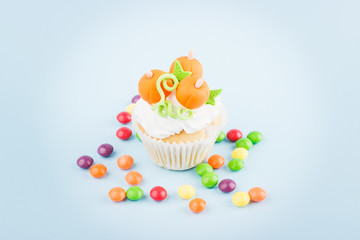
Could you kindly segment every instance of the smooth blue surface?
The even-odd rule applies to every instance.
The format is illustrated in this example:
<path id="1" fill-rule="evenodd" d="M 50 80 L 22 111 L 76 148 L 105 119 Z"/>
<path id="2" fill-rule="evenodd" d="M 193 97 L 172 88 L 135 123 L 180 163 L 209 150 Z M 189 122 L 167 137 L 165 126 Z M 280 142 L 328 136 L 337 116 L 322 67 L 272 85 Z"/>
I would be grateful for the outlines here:
<path id="1" fill-rule="evenodd" d="M 3 1 L 0 5 L 0 134 L 1 158 L 0 239 L 217 239 L 356 239 L 359 232 L 360 207 L 359 179 L 360 65 L 359 3 L 355 1 L 216 1 L 197 2 L 191 1 L 164 2 L 146 1 Z M 167 69 L 176 57 L 186 54 L 189 49 L 194 49 L 196 57 L 203 63 L 204 77 L 212 88 L 223 88 L 223 100 L 228 109 L 230 119 L 225 129 L 240 128 L 245 134 L 255 129 L 263 132 L 265 140 L 251 149 L 244 170 L 232 172 L 226 167 L 216 171 L 220 179 L 231 178 L 237 182 L 237 191 L 245 191 L 259 185 L 268 191 L 268 197 L 264 202 L 237 209 L 231 202 L 231 194 L 223 194 L 217 188 L 209 190 L 204 188 L 194 170 L 175 172 L 161 169 L 152 164 L 141 143 L 134 137 L 126 142 L 116 139 L 115 132 L 121 126 L 116 120 L 117 113 L 123 111 L 137 92 L 137 83 L 142 74 L 153 68 Z M 131 154 L 135 160 L 134 168 L 143 174 L 144 180 L 140 186 L 144 189 L 145 198 L 137 202 L 112 203 L 107 196 L 108 190 L 115 186 L 129 187 L 124 180 L 126 172 L 116 167 L 116 158 L 124 154 Z M 198 196 L 207 200 L 207 209 L 201 214 L 190 213 L 187 202 L 176 195 L 177 188 L 184 184 L 191 184 L 196 188 Z M 101 179 L 93 179 L 87 171 L 76 167 L 76 159 L 86 153 L 109 168 L 108 175 Z M 150 188 L 162 184 L 168 191 L 168 199 L 161 203 L 154 202 L 149 196 Z M 106 160 L 96 154 L 97 147 L 103 143 L 112 143 L 116 153 Z M 224 142 L 216 145 L 212 152 L 222 154 L 229 161 L 234 144 Z"/>

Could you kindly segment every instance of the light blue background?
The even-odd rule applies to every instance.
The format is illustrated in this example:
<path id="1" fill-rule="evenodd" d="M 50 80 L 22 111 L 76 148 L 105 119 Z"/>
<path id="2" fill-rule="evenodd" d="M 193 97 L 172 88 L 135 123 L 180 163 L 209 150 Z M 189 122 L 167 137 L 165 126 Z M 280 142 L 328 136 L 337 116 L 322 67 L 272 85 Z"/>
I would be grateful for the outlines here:
<path id="1" fill-rule="evenodd" d="M 359 233 L 360 206 L 359 181 L 359 154 L 360 64 L 359 3 L 351 1 L 163 1 L 0 1 L 0 114 L 1 156 L 0 239 L 216 239 L 355 239 Z M 218 189 L 206 190 L 194 170 L 182 172 L 167 171 L 152 164 L 141 143 L 134 138 L 126 142 L 116 139 L 115 132 L 121 126 L 116 120 L 117 113 L 123 111 L 137 91 L 138 80 L 148 69 L 157 68 L 167 70 L 174 58 L 186 54 L 189 49 L 194 49 L 196 57 L 203 63 L 204 77 L 212 88 L 224 88 L 222 96 L 229 113 L 229 120 L 225 130 L 239 127 L 245 134 L 256 129 L 264 133 L 264 141 L 251 149 L 245 168 L 238 172 L 230 172 L 226 166 L 216 171 L 220 178 L 234 178 L 238 184 L 237 191 L 245 191 L 259 185 L 268 191 L 268 198 L 264 202 L 237 209 L 231 202 L 231 194 L 222 194 Z M 107 198 L 107 191 L 114 186 L 129 187 L 124 180 L 126 172 L 116 167 L 116 158 L 124 154 L 131 154 L 135 160 L 134 169 L 142 173 L 145 196 L 141 201 L 114 203 Z M 177 188 L 184 184 L 191 184 L 196 188 L 198 196 L 207 200 L 207 209 L 201 214 L 190 213 L 187 202 L 176 195 Z M 108 176 L 96 180 L 76 166 L 76 159 L 86 153 L 108 166 Z M 149 198 L 149 190 L 155 185 L 163 185 L 168 191 L 169 198 L 160 204 Z M 100 158 L 95 151 L 105 141 L 115 146 L 115 154 L 108 159 Z M 234 144 L 224 142 L 214 147 L 212 153 L 221 153 L 229 161 Z"/>

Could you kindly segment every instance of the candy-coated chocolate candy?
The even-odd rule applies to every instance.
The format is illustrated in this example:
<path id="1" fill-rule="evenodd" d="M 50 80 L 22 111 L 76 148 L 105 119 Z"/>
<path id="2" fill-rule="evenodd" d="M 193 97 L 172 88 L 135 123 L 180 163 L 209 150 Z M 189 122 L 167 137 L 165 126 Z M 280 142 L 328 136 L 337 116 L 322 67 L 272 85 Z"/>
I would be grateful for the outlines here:
<path id="1" fill-rule="evenodd" d="M 251 140 L 253 144 L 255 144 L 261 141 L 262 141 L 263 137 L 262 133 L 258 131 L 254 131 L 250 132 L 247 136 L 247 138 Z"/>
<path id="2" fill-rule="evenodd" d="M 128 199 L 135 201 L 135 200 L 139 200 L 143 195 L 143 191 L 140 187 L 136 186 L 134 186 L 130 187 L 126 192 L 126 195 Z"/>
<path id="3" fill-rule="evenodd" d="M 216 140 L 216 143 L 218 143 L 224 140 L 226 136 L 226 134 L 222 131 L 221 131 Z"/>
<path id="4" fill-rule="evenodd" d="M 220 156 L 222 155 L 214 154 L 216 155 L 212 155 L 208 160 L 208 164 L 209 164 L 213 167 L 211 168 L 217 169 L 223 166 L 224 162 L 225 162 L 224 157 Z"/>
<path id="5" fill-rule="evenodd" d="M 131 115 L 136 104 L 134 103 L 131 104 L 126 107 L 126 112 L 130 113 Z"/>
<path id="6" fill-rule="evenodd" d="M 244 161 L 240 159 L 235 158 L 231 160 L 228 164 L 229 169 L 234 170 L 232 171 L 237 171 L 241 170 L 244 166 Z"/>
<path id="7" fill-rule="evenodd" d="M 231 192 L 236 188 L 236 183 L 231 179 L 225 179 L 221 181 L 218 186 L 221 191 L 226 193 Z"/>
<path id="8" fill-rule="evenodd" d="M 246 138 L 242 138 L 236 141 L 236 146 L 237 148 L 241 148 L 241 147 L 246 149 L 249 150 L 253 145 L 252 141 L 250 139 Z"/>
<path id="9" fill-rule="evenodd" d="M 250 189 L 248 193 L 249 195 L 251 200 L 255 202 L 259 202 L 264 200 L 266 198 L 267 194 L 265 190 L 259 187 L 255 187 L 251 189 Z"/>
<path id="10" fill-rule="evenodd" d="M 244 192 L 238 192 L 233 195 L 232 200 L 235 205 L 239 207 L 246 206 L 250 201 L 250 197 L 248 193 Z"/>
<path id="11" fill-rule="evenodd" d="M 232 155 L 233 158 L 237 158 L 243 160 L 247 158 L 248 156 L 248 152 L 245 148 L 239 147 L 241 148 L 235 148 L 237 149 L 233 150 Z"/>
<path id="12" fill-rule="evenodd" d="M 100 145 L 97 151 L 99 155 L 104 156 L 102 157 L 107 157 L 111 155 L 112 154 L 114 149 L 112 145 L 108 144 L 104 144 Z"/>
<path id="13" fill-rule="evenodd" d="M 218 175 L 213 172 L 209 172 L 211 173 L 206 173 L 202 176 L 201 180 L 203 185 L 208 188 L 213 188 L 218 182 Z"/>
<path id="14" fill-rule="evenodd" d="M 213 168 L 210 164 L 206 163 L 202 163 L 198 165 L 195 170 L 196 172 L 199 176 L 203 176 L 204 174 L 209 172 L 213 172 Z"/>
<path id="15" fill-rule="evenodd" d="M 131 120 L 131 114 L 127 112 L 122 112 L 117 115 L 117 120 L 121 123 L 125 124 L 130 122 Z"/>
<path id="16" fill-rule="evenodd" d="M 90 167 L 89 171 L 92 176 L 96 178 L 100 178 L 102 177 L 106 174 L 107 170 L 107 169 L 103 164 L 99 163 L 97 164 L 95 164 Z"/>
<path id="17" fill-rule="evenodd" d="M 232 129 L 230 130 L 229 130 L 227 134 L 227 138 L 231 141 L 234 142 L 241 138 L 242 136 L 242 132 L 240 130 L 236 129 Z"/>
<path id="18" fill-rule="evenodd" d="M 189 206 L 190 210 L 194 212 L 194 213 L 198 213 L 202 212 L 205 208 L 206 207 L 206 203 L 205 200 L 204 200 L 200 198 L 196 198 L 194 199 L 189 202 Z"/>
<path id="19" fill-rule="evenodd" d="M 116 136 L 121 139 L 124 140 L 126 140 L 130 138 L 132 134 L 132 133 L 131 129 L 130 129 L 126 127 L 123 127 L 117 130 L 119 131 L 116 132 Z"/>
<path id="20" fill-rule="evenodd" d="M 78 157 L 77 164 L 80 168 L 87 169 L 92 165 L 94 161 L 93 160 L 90 156 L 88 156 L 84 155 L 79 158 Z"/>
<path id="21" fill-rule="evenodd" d="M 132 167 L 134 161 L 132 157 L 129 155 L 122 155 L 124 156 L 120 156 L 117 161 L 117 164 L 120 168 L 125 170 L 131 168 L 131 165 Z"/>
<path id="22" fill-rule="evenodd" d="M 132 185 L 136 185 L 142 182 L 143 178 L 141 174 L 139 172 L 135 171 L 131 171 L 126 175 L 125 179 L 128 183 Z"/>
<path id="23" fill-rule="evenodd" d="M 142 141 L 137 132 L 136 135 L 136 136 L 139 141 Z"/>
<path id="24" fill-rule="evenodd" d="M 178 191 L 178 195 L 182 198 L 185 199 L 189 199 L 195 196 L 196 191 L 195 190 L 193 186 L 189 185 L 184 185 L 180 187 L 179 187 Z"/>
<path id="25" fill-rule="evenodd" d="M 140 95 L 135 95 L 132 99 L 132 103 L 136 103 L 140 98 Z"/>
<path id="26" fill-rule="evenodd" d="M 157 201 L 161 201 L 165 199 L 167 196 L 167 192 L 164 188 L 160 186 L 155 186 L 157 187 L 152 188 L 150 192 L 150 194 L 151 198 Z"/>
<path id="27" fill-rule="evenodd" d="M 112 201 L 119 202 L 125 199 L 126 195 L 126 193 L 124 189 L 120 187 L 115 187 L 111 189 L 108 194 L 109 197 Z"/>

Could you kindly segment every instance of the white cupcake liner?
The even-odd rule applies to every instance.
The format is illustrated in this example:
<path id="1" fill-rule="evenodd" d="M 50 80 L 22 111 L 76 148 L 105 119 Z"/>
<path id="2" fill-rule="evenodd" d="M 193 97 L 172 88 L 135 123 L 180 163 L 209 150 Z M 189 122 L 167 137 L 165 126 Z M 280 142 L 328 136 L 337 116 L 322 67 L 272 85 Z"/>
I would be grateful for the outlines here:
<path id="1" fill-rule="evenodd" d="M 165 142 L 152 138 L 141 131 L 138 126 L 138 122 L 133 119 L 133 126 L 140 137 L 150 157 L 155 164 L 161 167 L 172 170 L 184 170 L 192 168 L 196 166 L 206 160 L 209 155 L 212 148 L 218 136 L 225 124 L 227 119 L 225 108 L 222 108 L 220 115 L 221 117 L 221 124 L 218 126 L 214 125 L 210 125 L 205 128 L 207 138 L 203 138 L 194 142 L 178 143 L 172 142 L 174 143 Z"/>

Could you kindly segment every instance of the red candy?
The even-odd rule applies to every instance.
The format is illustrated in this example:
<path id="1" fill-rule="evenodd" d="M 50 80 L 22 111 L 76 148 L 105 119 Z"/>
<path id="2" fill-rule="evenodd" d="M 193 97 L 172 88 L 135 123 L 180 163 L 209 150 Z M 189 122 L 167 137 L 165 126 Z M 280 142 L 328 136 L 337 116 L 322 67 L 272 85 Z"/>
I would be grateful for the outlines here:
<path id="1" fill-rule="evenodd" d="M 165 199 L 167 196 L 167 192 L 164 188 L 160 186 L 155 186 L 157 187 L 152 188 L 150 192 L 150 194 L 151 198 L 157 201 L 161 201 Z"/>
<path id="2" fill-rule="evenodd" d="M 231 129 L 233 130 L 229 130 L 227 134 L 227 138 L 231 141 L 234 142 L 241 138 L 242 138 L 242 132 L 240 130 L 236 129 Z"/>
<path id="3" fill-rule="evenodd" d="M 130 138 L 132 134 L 132 133 L 131 129 L 130 129 L 126 127 L 123 127 L 117 130 L 119 131 L 116 132 L 116 136 L 121 139 L 124 140 L 126 140 Z"/>
<path id="4" fill-rule="evenodd" d="M 122 112 L 117 115 L 117 120 L 121 123 L 125 124 L 130 122 L 131 120 L 131 114 L 127 112 Z"/>

